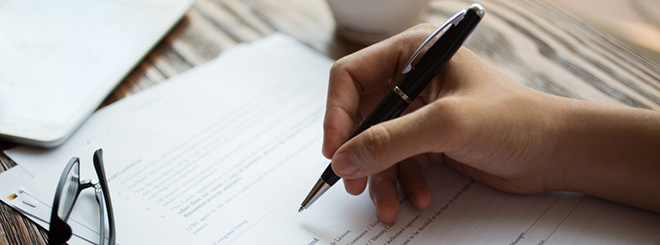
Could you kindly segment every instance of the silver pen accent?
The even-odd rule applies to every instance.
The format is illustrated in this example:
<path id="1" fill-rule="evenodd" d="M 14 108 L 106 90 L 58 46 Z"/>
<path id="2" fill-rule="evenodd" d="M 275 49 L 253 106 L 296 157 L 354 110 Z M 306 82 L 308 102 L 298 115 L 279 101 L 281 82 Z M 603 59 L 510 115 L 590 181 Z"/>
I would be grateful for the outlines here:
<path id="1" fill-rule="evenodd" d="M 331 186 L 326 183 L 321 177 L 314 186 L 306 198 L 304 199 L 298 212 L 301 212 L 311 205 L 313 203 L 331 187 Z"/>

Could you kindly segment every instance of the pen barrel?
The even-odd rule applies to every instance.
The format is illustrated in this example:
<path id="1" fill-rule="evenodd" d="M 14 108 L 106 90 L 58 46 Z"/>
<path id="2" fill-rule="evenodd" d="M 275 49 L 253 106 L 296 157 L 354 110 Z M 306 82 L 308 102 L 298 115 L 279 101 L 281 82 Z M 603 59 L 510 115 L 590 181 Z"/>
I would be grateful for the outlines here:
<path id="1" fill-rule="evenodd" d="M 402 99 L 400 95 L 393 91 L 390 91 L 384 98 L 358 127 L 354 132 L 351 137 L 352 138 L 374 125 L 400 116 L 409 104 L 403 99 Z"/>
<path id="2" fill-rule="evenodd" d="M 413 101 L 427 86 L 430 82 L 441 70 L 444 66 L 454 55 L 482 19 L 475 11 L 467 11 L 465 17 L 457 25 L 450 28 L 429 48 L 419 60 L 405 76 L 396 84 Z"/>
<path id="3" fill-rule="evenodd" d="M 351 136 L 350 138 L 353 138 L 373 125 L 398 117 L 406 109 L 409 104 L 394 91 L 390 91 L 369 115 L 358 127 Z M 330 163 L 321 176 L 322 179 L 329 185 L 334 185 L 340 178 L 334 173 Z"/>
<path id="4" fill-rule="evenodd" d="M 408 101 L 413 101 L 427 86 L 432 79 L 439 73 L 442 68 L 455 54 L 480 21 L 481 17 L 474 11 L 467 11 L 466 16 L 457 25 L 450 28 L 432 45 L 407 74 L 403 76 L 397 84 L 397 88 L 406 95 Z M 400 96 L 403 96 L 393 90 L 391 90 L 359 126 L 353 133 L 350 138 L 354 137 L 376 124 L 398 117 L 407 107 L 410 104 Z M 335 174 L 330 164 L 323 173 L 321 177 L 327 184 L 332 185 L 336 183 L 340 178 Z"/>
<path id="5" fill-rule="evenodd" d="M 341 179 L 340 177 L 336 175 L 332 169 L 331 164 L 329 164 L 321 176 L 321 178 L 327 184 L 331 186 L 333 185 Z"/>
<path id="6" fill-rule="evenodd" d="M 458 50 L 468 36 L 480 21 L 483 14 L 483 9 L 477 4 L 472 6 L 466 11 L 466 15 L 454 26 L 446 31 L 429 49 L 412 68 L 407 74 L 403 76 L 395 88 L 387 94 L 366 119 L 359 125 L 350 138 L 354 137 L 376 124 L 392 119 L 401 115 L 411 101 L 413 101 L 436 75 L 437 75 L 444 65 Z M 330 163 L 323 173 L 321 178 L 303 202 L 299 211 L 303 210 L 310 205 L 331 186 L 335 184 L 341 178 L 334 173 Z"/>

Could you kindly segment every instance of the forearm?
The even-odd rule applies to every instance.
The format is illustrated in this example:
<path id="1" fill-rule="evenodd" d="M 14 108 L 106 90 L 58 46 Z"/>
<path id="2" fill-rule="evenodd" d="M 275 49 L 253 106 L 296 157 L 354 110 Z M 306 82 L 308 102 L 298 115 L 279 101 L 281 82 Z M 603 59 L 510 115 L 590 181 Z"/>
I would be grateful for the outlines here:
<path id="1" fill-rule="evenodd" d="M 558 117 L 562 124 L 559 132 L 561 139 L 554 156 L 555 162 L 560 168 L 560 176 L 558 183 L 558 189 L 562 189 L 580 192 L 617 202 L 650 210 L 656 212 L 660 212 L 660 112 L 621 106 L 608 105 L 576 100 L 563 100 L 561 104 L 565 113 Z"/>

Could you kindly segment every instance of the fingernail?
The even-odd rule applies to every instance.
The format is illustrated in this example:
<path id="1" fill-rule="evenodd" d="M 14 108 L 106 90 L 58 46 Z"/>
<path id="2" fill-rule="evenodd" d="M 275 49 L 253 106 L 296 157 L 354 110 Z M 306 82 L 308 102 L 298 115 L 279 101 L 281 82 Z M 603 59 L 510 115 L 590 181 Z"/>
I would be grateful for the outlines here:
<path id="1" fill-rule="evenodd" d="M 355 157 L 349 152 L 343 152 L 338 154 L 332 159 L 333 165 L 333 169 L 337 174 L 344 175 L 349 175 L 354 173 L 358 171 L 360 168 L 355 162 Z"/>

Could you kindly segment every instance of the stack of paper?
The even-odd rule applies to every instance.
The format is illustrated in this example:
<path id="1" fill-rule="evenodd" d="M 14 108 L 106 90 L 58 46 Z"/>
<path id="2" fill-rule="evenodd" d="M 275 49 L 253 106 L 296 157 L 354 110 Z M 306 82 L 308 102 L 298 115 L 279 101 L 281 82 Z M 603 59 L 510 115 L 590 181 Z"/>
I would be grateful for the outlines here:
<path id="1" fill-rule="evenodd" d="M 253 44 L 243 45 L 227 51 L 219 58 L 151 89 L 120 101 L 97 112 L 65 145 L 51 150 L 20 147 L 5 152 L 20 165 L 0 175 L 0 194 L 3 201 L 31 217 L 47 229 L 56 182 L 64 166 L 73 155 L 81 157 L 81 178 L 95 178 L 91 158 L 95 149 L 103 148 L 116 221 L 117 241 L 124 244 L 264 244 L 317 244 L 497 243 L 502 244 L 577 243 L 656 243 L 660 240 L 660 215 L 574 193 L 562 192 L 531 196 L 511 195 L 490 189 L 442 166 L 432 168 L 427 174 L 434 195 L 432 206 L 424 211 L 417 210 L 406 200 L 402 200 L 401 213 L 395 224 L 385 225 L 376 220 L 374 207 L 366 194 L 355 197 L 346 194 L 340 182 L 311 208 L 301 213 L 297 213 L 300 203 L 329 162 L 321 156 L 322 126 L 328 74 L 332 61 L 286 36 L 275 35 Z M 97 208 L 90 191 L 84 191 L 70 220 L 75 236 L 71 243 L 95 242 L 98 233 Z"/>

